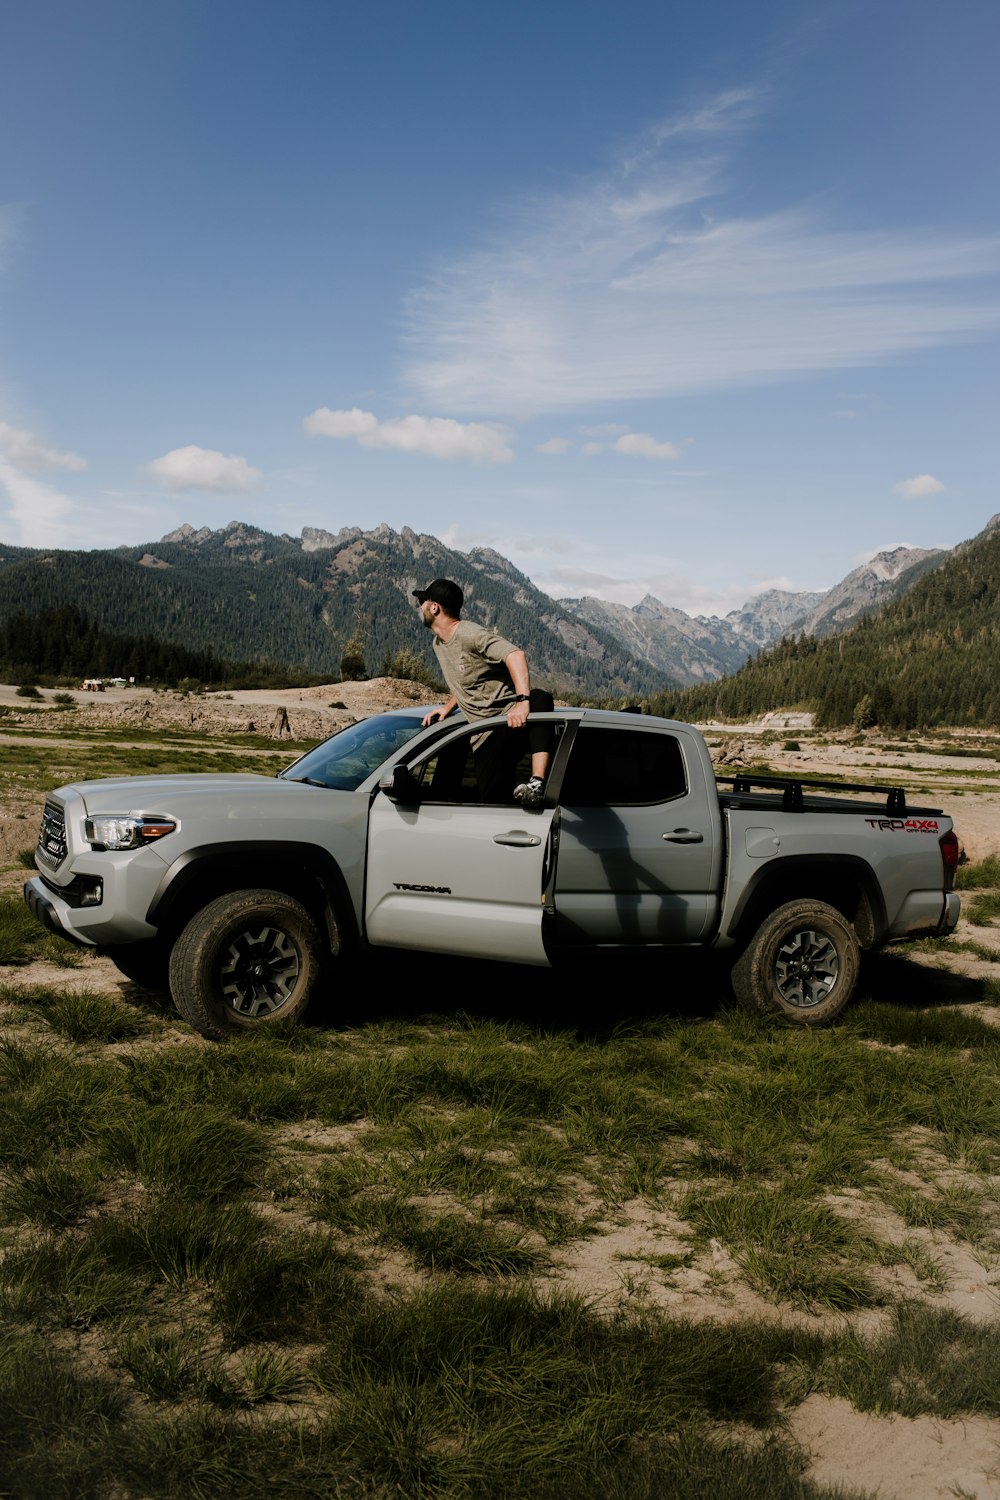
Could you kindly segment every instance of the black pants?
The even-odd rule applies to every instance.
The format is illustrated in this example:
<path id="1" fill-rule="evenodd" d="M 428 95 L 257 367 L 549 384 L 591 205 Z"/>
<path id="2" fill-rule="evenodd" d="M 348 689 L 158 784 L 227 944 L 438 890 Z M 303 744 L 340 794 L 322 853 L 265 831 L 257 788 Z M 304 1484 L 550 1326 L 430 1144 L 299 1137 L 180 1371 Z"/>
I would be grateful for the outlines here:
<path id="1" fill-rule="evenodd" d="M 532 724 L 530 714 L 553 711 L 554 705 L 552 695 L 541 689 L 532 689 L 529 696 L 529 720 L 521 729 L 499 728 L 488 733 L 483 742 L 474 752 L 475 769 L 480 798 L 483 803 L 511 803 L 517 765 L 525 753 L 551 752 L 554 746 L 554 733 L 552 724 Z"/>

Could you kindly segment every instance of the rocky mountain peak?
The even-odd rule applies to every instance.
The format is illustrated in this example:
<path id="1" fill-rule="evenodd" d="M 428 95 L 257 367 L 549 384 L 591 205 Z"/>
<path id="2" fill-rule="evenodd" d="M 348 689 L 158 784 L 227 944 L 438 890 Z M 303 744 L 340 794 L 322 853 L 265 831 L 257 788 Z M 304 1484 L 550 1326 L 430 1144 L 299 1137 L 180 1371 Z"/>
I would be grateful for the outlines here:
<path id="1" fill-rule="evenodd" d="M 335 534 L 321 528 L 303 526 L 300 545 L 305 553 L 338 547 L 360 538 L 363 534 L 359 527 L 344 527 Z"/>
<path id="2" fill-rule="evenodd" d="M 879 552 L 851 574 L 850 578 L 868 573 L 875 578 L 886 581 L 895 579 L 906 570 L 931 554 L 925 549 L 901 546 Z"/>
<path id="3" fill-rule="evenodd" d="M 213 534 L 211 528 L 204 526 L 196 531 L 189 523 L 185 522 L 173 531 L 165 535 L 160 539 L 162 543 L 188 543 L 199 545 L 210 539 Z"/>

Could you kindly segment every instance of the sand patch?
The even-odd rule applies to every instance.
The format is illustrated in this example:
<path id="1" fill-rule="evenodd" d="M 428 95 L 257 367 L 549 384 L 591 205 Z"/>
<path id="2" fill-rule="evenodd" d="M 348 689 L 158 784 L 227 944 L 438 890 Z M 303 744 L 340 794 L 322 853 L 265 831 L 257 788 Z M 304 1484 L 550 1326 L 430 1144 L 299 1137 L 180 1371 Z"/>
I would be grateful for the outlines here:
<path id="1" fill-rule="evenodd" d="M 1000 1492 L 1000 1421 L 982 1416 L 948 1421 L 930 1417 L 873 1416 L 856 1410 L 844 1399 L 811 1395 L 788 1416 L 791 1433 L 812 1455 L 806 1476 L 816 1484 L 848 1486 L 876 1493 L 881 1500 L 996 1500 Z"/>

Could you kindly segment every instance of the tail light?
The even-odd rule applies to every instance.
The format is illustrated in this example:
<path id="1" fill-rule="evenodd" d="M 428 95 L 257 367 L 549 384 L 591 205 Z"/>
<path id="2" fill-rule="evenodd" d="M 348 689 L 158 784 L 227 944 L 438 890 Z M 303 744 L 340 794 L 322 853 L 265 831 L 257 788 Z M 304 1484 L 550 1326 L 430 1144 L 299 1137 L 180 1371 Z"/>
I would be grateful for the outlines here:
<path id="1" fill-rule="evenodd" d="M 960 850 L 959 841 L 953 830 L 941 836 L 939 840 L 944 873 L 944 887 L 946 891 L 953 889 L 956 871 L 959 861 Z"/>

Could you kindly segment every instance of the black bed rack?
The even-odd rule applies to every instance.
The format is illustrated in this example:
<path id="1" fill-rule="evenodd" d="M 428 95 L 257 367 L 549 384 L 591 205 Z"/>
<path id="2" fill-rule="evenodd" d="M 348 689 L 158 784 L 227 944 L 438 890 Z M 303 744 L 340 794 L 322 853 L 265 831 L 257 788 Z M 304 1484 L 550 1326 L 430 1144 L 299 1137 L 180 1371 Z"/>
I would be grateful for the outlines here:
<path id="1" fill-rule="evenodd" d="M 732 785 L 733 796 L 750 795 L 754 788 L 782 792 L 782 809 L 786 811 L 804 811 L 803 789 L 841 793 L 866 793 L 879 798 L 884 797 L 886 813 L 890 816 L 899 817 L 907 812 L 904 788 L 870 784 L 853 784 L 844 782 L 770 776 L 744 773 L 731 777 L 717 776 L 716 780 L 721 785 Z"/>

